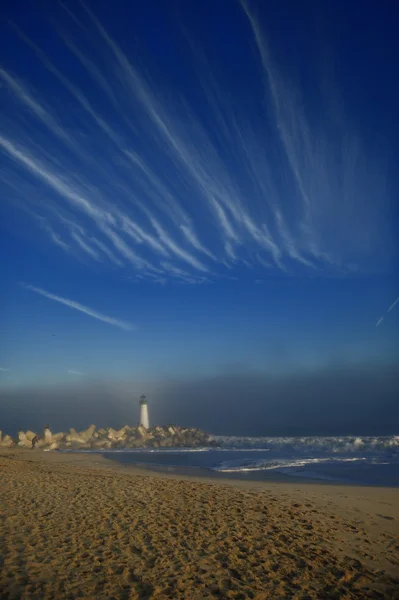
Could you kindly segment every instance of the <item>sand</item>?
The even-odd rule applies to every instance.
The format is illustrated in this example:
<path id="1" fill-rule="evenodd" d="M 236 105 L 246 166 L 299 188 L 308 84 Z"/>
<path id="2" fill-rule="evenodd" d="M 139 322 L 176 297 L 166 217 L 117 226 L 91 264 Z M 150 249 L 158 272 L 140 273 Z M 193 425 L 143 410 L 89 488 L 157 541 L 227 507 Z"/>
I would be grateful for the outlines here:
<path id="1" fill-rule="evenodd" d="M 216 598 L 257 599 L 399 598 L 399 489 L 300 484 L 230 482 L 153 474 L 113 463 L 98 455 L 77 455 L 24 450 L 0 450 L 0 599 L 152 599 L 191 600 Z"/>

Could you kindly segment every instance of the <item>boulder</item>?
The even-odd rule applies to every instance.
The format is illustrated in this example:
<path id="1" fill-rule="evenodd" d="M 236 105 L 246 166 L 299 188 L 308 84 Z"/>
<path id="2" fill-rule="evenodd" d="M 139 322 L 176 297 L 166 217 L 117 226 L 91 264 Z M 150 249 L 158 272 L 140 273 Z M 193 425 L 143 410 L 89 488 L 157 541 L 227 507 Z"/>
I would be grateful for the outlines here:
<path id="1" fill-rule="evenodd" d="M 107 434 L 108 439 L 111 440 L 122 440 L 126 435 L 126 431 L 125 427 L 124 427 L 119 430 L 114 430 L 113 428 L 109 428 Z"/>
<path id="2" fill-rule="evenodd" d="M 125 435 L 127 436 L 131 436 L 136 430 L 137 428 L 133 426 L 128 425 L 124 425 L 122 429 L 125 431 Z"/>
<path id="3" fill-rule="evenodd" d="M 125 448 L 126 446 L 125 439 L 120 439 L 112 441 L 112 448 L 121 449 Z"/>
<path id="4" fill-rule="evenodd" d="M 4 435 L 0 443 L 2 447 L 11 447 L 15 446 L 15 444 L 12 438 L 8 435 Z"/>
<path id="5" fill-rule="evenodd" d="M 49 445 L 51 444 L 53 440 L 52 438 L 52 434 L 49 428 L 45 428 L 43 433 L 44 441 L 45 445 Z"/>
<path id="6" fill-rule="evenodd" d="M 32 440 L 33 438 L 29 440 L 25 435 L 25 439 L 22 439 L 20 438 L 18 443 L 17 444 L 19 447 L 32 448 Z"/>
<path id="7" fill-rule="evenodd" d="M 92 438 L 95 431 L 96 427 L 95 425 L 90 425 L 87 429 L 79 433 L 79 437 L 87 442 Z"/>
<path id="8" fill-rule="evenodd" d="M 71 442 L 75 444 L 79 444 L 79 443 L 83 444 L 86 443 L 86 440 L 80 437 L 80 435 L 72 428 L 71 427 L 70 432 L 67 436 L 66 434 L 66 441 Z"/>
<path id="9" fill-rule="evenodd" d="M 141 437 L 141 436 L 138 430 L 138 427 L 132 427 L 128 433 L 127 434 L 127 439 L 140 439 Z"/>
<path id="10" fill-rule="evenodd" d="M 162 447 L 171 447 L 173 446 L 173 442 L 172 438 L 171 438 L 166 437 L 160 440 L 159 441 L 159 446 Z"/>
<path id="11" fill-rule="evenodd" d="M 106 440 L 99 440 L 97 439 L 91 442 L 91 448 L 96 449 L 100 448 L 104 448 L 107 442 Z"/>
<path id="12" fill-rule="evenodd" d="M 72 441 L 71 443 L 71 447 L 75 449 L 90 449 L 91 447 L 91 443 L 89 442 Z"/>
<path id="13" fill-rule="evenodd" d="M 137 441 L 135 437 L 129 436 L 131 437 L 127 437 L 125 441 L 125 447 L 128 448 L 133 448 L 137 447 L 138 443 L 138 439 Z"/>
<path id="14" fill-rule="evenodd" d="M 139 427 L 137 429 L 138 434 L 142 437 L 147 437 L 148 435 L 148 431 L 143 425 L 139 425 Z"/>
<path id="15" fill-rule="evenodd" d="M 219 444 L 207 433 L 195 428 L 181 428 L 175 425 L 157 426 L 148 430 L 141 425 L 137 427 L 125 425 L 119 430 L 111 428 L 97 430 L 94 424 L 79 433 L 73 428 L 70 429 L 68 434 L 61 432 L 53 435 L 48 426 L 45 427 L 43 435 L 35 447 L 50 450 L 69 448 L 78 449 L 141 448 L 150 447 L 155 448 L 211 446 L 215 448 Z M 36 434 L 31 431 L 24 432 L 19 430 L 16 442 L 19 447 L 32 447 L 32 440 Z M 0 447 L 11 447 L 15 445 L 11 437 L 7 435 L 3 436 L 0 430 Z"/>
<path id="16" fill-rule="evenodd" d="M 16 444 L 20 447 L 31 448 L 32 446 L 32 441 L 27 439 L 26 435 L 23 440 L 22 436 L 20 437 L 19 438 L 19 442 Z"/>

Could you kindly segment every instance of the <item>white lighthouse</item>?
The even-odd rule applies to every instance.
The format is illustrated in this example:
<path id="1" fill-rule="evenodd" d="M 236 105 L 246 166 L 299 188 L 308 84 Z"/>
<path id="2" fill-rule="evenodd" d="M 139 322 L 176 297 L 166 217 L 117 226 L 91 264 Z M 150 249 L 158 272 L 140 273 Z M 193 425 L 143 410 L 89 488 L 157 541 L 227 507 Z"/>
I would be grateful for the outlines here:
<path id="1" fill-rule="evenodd" d="M 140 398 L 140 414 L 139 425 L 142 425 L 144 428 L 149 429 L 148 405 L 147 401 L 146 396 L 142 395 Z"/>

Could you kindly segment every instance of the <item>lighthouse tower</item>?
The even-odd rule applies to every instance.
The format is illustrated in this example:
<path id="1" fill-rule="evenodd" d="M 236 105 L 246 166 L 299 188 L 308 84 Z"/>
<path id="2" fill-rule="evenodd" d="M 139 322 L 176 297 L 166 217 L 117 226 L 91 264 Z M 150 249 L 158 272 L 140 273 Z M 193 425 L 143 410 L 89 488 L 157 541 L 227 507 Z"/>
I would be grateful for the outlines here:
<path id="1" fill-rule="evenodd" d="M 146 396 L 142 395 L 140 398 L 140 414 L 139 425 L 142 425 L 144 428 L 149 429 L 148 405 L 147 401 Z"/>

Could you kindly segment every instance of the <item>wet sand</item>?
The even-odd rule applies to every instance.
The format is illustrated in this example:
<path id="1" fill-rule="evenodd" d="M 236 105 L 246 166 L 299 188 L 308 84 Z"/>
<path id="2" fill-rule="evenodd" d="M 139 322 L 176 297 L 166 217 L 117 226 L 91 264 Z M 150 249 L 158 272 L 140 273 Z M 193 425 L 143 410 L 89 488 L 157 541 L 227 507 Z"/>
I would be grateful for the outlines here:
<path id="1" fill-rule="evenodd" d="M 304 599 L 399 598 L 399 489 L 359 487 L 305 483 L 249 482 L 156 473 L 122 465 L 95 454 L 73 454 L 1 449 L 0 457 L 0 599 L 145 599 L 195 600 L 212 598 L 257 599 Z"/>

